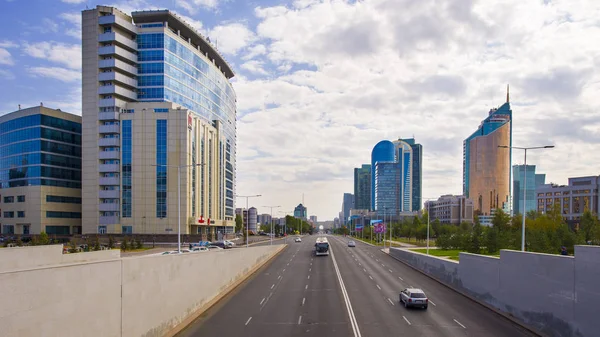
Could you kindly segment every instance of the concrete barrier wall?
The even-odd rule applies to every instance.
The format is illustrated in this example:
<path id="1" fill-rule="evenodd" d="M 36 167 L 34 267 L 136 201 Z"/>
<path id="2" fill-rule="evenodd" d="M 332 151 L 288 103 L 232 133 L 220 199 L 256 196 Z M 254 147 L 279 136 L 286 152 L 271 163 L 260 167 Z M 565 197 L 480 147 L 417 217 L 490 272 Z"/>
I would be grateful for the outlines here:
<path id="1" fill-rule="evenodd" d="M 246 249 L 236 249 L 178 256 L 177 255 L 154 256 L 143 258 L 123 258 L 123 325 L 122 336 L 162 336 L 199 310 L 228 287 L 248 274 L 252 269 L 266 261 L 285 246 L 265 246 Z"/>
<path id="2" fill-rule="evenodd" d="M 88 262 L 118 259 L 121 257 L 121 251 L 117 249 L 113 249 L 111 250 L 107 250 L 86 252 L 69 254 L 61 254 L 61 263 L 73 263 Z"/>
<path id="3" fill-rule="evenodd" d="M 0 250 L 0 272 L 14 270 L 28 269 L 42 266 L 58 264 L 62 261 L 61 260 L 63 245 L 45 245 L 41 246 L 18 247 L 2 248 Z"/>
<path id="4" fill-rule="evenodd" d="M 505 250 L 501 251 L 500 259 L 461 252 L 459 263 L 402 249 L 392 248 L 389 254 L 443 283 L 485 304 L 493 307 L 513 317 L 524 324 L 548 336 L 593 336 L 598 334 L 597 304 L 600 300 L 600 246 L 575 246 L 575 257 Z"/>
<path id="5" fill-rule="evenodd" d="M 239 282 L 283 249 L 286 245 L 278 245 L 204 253 L 160 256 L 156 255 L 107 260 L 116 256 L 120 251 L 111 251 L 70 254 L 63 256 L 74 259 L 88 255 L 89 259 L 103 259 L 101 261 L 65 264 L 60 264 L 50 258 L 42 259 L 43 263 L 54 264 L 49 266 L 0 272 L 0 285 L 4 291 L 3 304 L 0 308 L 0 335 L 4 337 L 71 336 L 162 336 L 171 332 L 183 322 L 194 318 L 199 310 L 203 310 L 225 290 Z M 19 251 L 22 256 L 8 254 L 17 259 L 35 257 L 45 250 L 35 247 L 26 247 Z M 62 253 L 49 255 L 63 257 Z M 45 252 L 54 252 L 50 248 Z"/>
<path id="6" fill-rule="evenodd" d="M 9 337 L 58 336 L 120 336 L 121 316 L 121 296 L 120 292 L 121 280 L 121 262 L 116 260 L 108 262 L 77 264 L 62 266 L 43 267 L 32 269 L 0 273 L 0 284 L 3 290 L 2 304 L 0 308 L 0 335 Z"/>

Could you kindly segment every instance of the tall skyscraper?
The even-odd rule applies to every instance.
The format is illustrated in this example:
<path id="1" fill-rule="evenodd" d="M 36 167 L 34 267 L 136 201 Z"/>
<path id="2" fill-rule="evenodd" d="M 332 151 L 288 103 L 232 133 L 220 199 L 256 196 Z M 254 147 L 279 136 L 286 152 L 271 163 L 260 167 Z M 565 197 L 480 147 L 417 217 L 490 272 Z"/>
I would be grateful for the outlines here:
<path id="1" fill-rule="evenodd" d="M 522 214 L 537 209 L 536 193 L 535 191 L 537 187 L 545 184 L 545 174 L 536 174 L 536 165 L 513 165 L 513 214 Z M 523 212 L 523 183 L 526 179 L 526 194 L 525 209 Z"/>
<path id="2" fill-rule="evenodd" d="M 139 11 L 129 15 L 112 7 L 99 6 L 82 12 L 83 111 L 83 233 L 177 233 L 178 220 L 182 221 L 182 232 L 187 234 L 232 233 L 234 228 L 235 165 L 236 147 L 236 98 L 230 80 L 234 75 L 230 66 L 206 39 L 178 16 L 167 10 Z"/>
<path id="3" fill-rule="evenodd" d="M 491 215 L 491 210 L 504 207 L 504 203 L 509 202 L 511 150 L 498 146 L 512 146 L 512 111 L 510 107 L 509 98 L 507 92 L 507 101 L 500 108 L 491 109 L 487 118 L 483 120 L 476 131 L 463 142 L 463 195 L 473 200 L 475 209 L 485 215 Z"/>
<path id="4" fill-rule="evenodd" d="M 402 212 L 408 212 L 420 209 L 421 196 L 422 158 L 422 145 L 416 144 L 414 138 L 403 140 L 402 138 L 392 142 L 386 140 L 378 143 L 373 149 L 371 159 L 371 170 L 372 174 L 371 183 L 371 210 L 391 212 L 390 214 L 396 214 Z"/>
<path id="5" fill-rule="evenodd" d="M 41 106 L 37 106 L 20 110 L 0 116 L 0 186 L 2 193 L 0 200 L 2 222 L 1 233 L 5 235 L 18 234 L 30 235 L 42 233 L 62 235 L 81 234 L 82 227 L 81 214 L 81 117 Z"/>
<path id="6" fill-rule="evenodd" d="M 306 207 L 301 204 L 300 204 L 294 208 L 294 217 L 302 219 L 307 220 L 307 207 Z"/>
<path id="7" fill-rule="evenodd" d="M 350 215 L 350 210 L 355 208 L 354 207 L 355 203 L 354 195 L 351 193 L 344 193 L 343 196 L 342 210 L 343 218 L 342 223 L 346 224 L 350 221 L 348 219 Z"/>
<path id="8" fill-rule="evenodd" d="M 371 195 L 371 165 L 367 164 L 363 164 L 361 168 L 354 168 L 354 209 L 360 209 L 369 210 L 371 202 L 370 203 Z"/>

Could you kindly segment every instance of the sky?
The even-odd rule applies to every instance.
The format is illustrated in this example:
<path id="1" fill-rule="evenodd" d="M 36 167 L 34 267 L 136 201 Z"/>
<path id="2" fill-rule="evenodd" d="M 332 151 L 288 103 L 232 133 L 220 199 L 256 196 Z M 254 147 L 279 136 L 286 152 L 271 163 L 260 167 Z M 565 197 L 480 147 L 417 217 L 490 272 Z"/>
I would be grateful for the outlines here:
<path id="1" fill-rule="evenodd" d="M 528 152 L 527 164 L 536 165 L 538 173 L 546 173 L 546 181 L 565 185 L 569 176 L 600 175 L 600 43 L 600 1 L 592 0 L 320 0 L 108 0 L 102 3 L 83 0 L 0 0 L 0 78 L 3 88 L 0 94 L 0 114 L 40 104 L 81 115 L 81 10 L 101 4 L 115 6 L 125 12 L 146 9 L 171 9 L 214 42 L 234 70 L 233 85 L 237 95 L 238 120 L 237 165 L 237 194 L 263 196 L 249 201 L 263 214 L 271 211 L 266 206 L 282 206 L 273 210 L 274 217 L 289 213 L 304 199 L 309 215 L 317 215 L 319 220 L 331 220 L 339 214 L 344 192 L 353 192 L 353 168 L 370 162 L 371 149 L 379 140 L 415 137 L 423 146 L 423 199 L 462 193 L 462 141 L 475 131 L 490 109 L 505 103 L 508 83 L 513 114 L 513 146 L 556 145 L 554 149 Z M 523 164 L 523 153 L 514 151 L 512 164 Z M 245 207 L 245 199 L 237 199 L 237 206 Z"/>

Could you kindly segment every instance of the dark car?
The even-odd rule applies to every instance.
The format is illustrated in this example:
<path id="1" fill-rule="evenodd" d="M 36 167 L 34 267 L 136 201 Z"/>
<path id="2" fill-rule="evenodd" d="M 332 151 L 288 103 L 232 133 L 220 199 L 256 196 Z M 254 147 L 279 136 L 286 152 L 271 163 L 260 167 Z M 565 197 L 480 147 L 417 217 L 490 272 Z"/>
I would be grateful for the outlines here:
<path id="1" fill-rule="evenodd" d="M 224 242 L 222 241 L 218 241 L 216 242 L 211 242 L 211 243 L 212 246 L 216 246 L 225 249 L 227 249 L 232 248 Z"/>

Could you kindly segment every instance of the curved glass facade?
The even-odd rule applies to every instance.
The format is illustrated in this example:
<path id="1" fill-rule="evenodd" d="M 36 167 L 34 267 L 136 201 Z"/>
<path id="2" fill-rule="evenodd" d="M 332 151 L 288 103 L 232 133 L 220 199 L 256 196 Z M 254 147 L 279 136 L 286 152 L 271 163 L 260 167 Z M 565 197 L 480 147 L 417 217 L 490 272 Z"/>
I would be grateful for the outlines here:
<path id="1" fill-rule="evenodd" d="M 36 114 L 13 119 L 0 124 L 0 188 L 39 185 L 81 188 L 81 124 L 42 114 Z"/>
<path id="2" fill-rule="evenodd" d="M 160 101 L 168 101 L 178 104 L 190 110 L 213 125 L 216 120 L 220 122 L 219 128 L 224 133 L 224 139 L 219 144 L 218 152 L 219 156 L 219 164 L 225 173 L 223 181 L 218 181 L 224 193 L 218 197 L 219 204 L 225 204 L 225 216 L 234 217 L 234 175 L 236 136 L 236 114 L 235 107 L 236 99 L 234 91 L 229 81 L 220 70 L 201 53 L 187 42 L 166 29 L 162 32 L 140 32 L 137 36 L 138 52 L 138 100 L 143 102 Z M 212 200 L 208 200 L 211 209 Z"/>
<path id="3" fill-rule="evenodd" d="M 394 154 L 395 150 L 394 144 L 390 141 L 384 140 L 376 144 L 372 151 L 371 156 L 371 172 L 376 172 L 376 162 L 393 162 L 395 158 Z M 375 182 L 376 174 L 371 174 L 371 210 L 376 210 L 375 197 L 375 192 L 376 184 Z"/>

